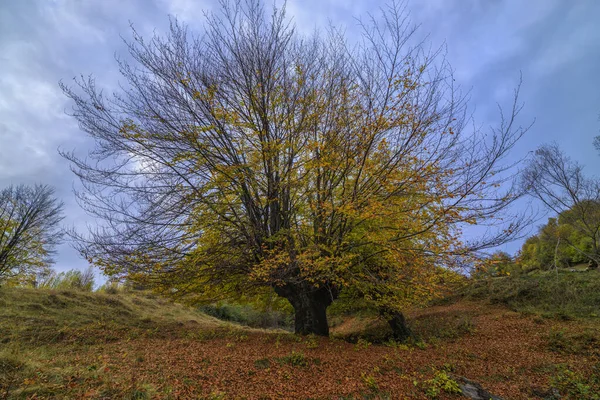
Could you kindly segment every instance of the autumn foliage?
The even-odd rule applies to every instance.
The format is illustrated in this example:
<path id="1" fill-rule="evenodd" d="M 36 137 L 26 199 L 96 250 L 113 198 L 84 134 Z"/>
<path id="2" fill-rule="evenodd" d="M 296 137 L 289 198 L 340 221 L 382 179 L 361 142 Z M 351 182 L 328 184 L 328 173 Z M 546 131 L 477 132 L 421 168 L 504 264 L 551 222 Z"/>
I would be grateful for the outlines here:
<path id="1" fill-rule="evenodd" d="M 173 20 L 168 36 L 144 40 L 135 33 L 129 49 L 134 62 L 118 61 L 127 85 L 112 97 L 104 96 L 93 80 L 77 80 L 76 88 L 62 87 L 74 103 L 73 115 L 97 146 L 88 159 L 64 152 L 82 183 L 81 202 L 87 210 L 107 223 L 79 240 L 81 253 L 109 274 L 120 275 L 166 293 L 194 301 L 271 290 L 290 301 L 295 310 L 296 332 L 328 335 L 325 309 L 345 290 L 379 307 L 383 315 L 397 323 L 405 306 L 426 301 L 440 294 L 449 281 L 457 277 L 449 272 L 479 250 L 492 247 L 514 237 L 527 219 L 506 215 L 507 208 L 520 194 L 508 179 L 511 166 L 502 160 L 524 132 L 514 121 L 520 109 L 516 101 L 494 130 L 486 134 L 470 127 L 466 99 L 455 86 L 452 71 L 440 51 L 428 52 L 398 3 L 382 9 L 380 16 L 360 24 L 362 38 L 352 46 L 337 29 L 307 37 L 300 36 L 280 8 L 267 13 L 259 2 L 224 2 L 218 12 L 208 14 L 203 37 L 192 36 L 184 25 Z M 461 241 L 463 227 L 483 223 L 492 226 L 504 220 L 506 225 L 472 242 Z"/>

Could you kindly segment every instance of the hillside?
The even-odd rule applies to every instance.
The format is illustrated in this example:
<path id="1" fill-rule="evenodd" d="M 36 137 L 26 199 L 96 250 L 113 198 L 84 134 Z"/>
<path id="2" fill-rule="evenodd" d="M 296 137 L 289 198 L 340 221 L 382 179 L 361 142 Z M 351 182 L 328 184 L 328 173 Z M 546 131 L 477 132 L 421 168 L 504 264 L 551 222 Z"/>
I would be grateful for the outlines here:
<path id="1" fill-rule="evenodd" d="M 222 328 L 229 325 L 214 318 L 188 308 L 151 295 L 89 293 L 70 290 L 57 291 L 26 289 L 0 289 L 0 335 L 5 343 L 16 343 L 41 345 L 57 343 L 82 344 L 90 344 L 142 337 L 178 337 L 195 330 L 200 326 L 204 329 Z"/>
<path id="2" fill-rule="evenodd" d="M 481 301 L 485 300 L 492 304 L 503 304 L 514 310 L 549 318 L 568 319 L 586 318 L 597 319 L 600 315 L 600 270 L 586 271 L 580 267 L 543 271 L 534 271 L 528 274 L 510 277 L 499 277 L 480 280 L 466 287 L 460 295 L 463 298 Z"/>
<path id="3" fill-rule="evenodd" d="M 600 386 L 599 320 L 594 316 L 564 318 L 538 313 L 516 311 L 495 300 L 493 305 L 479 287 L 477 296 L 410 312 L 410 321 L 417 339 L 405 344 L 392 343 L 372 344 L 366 331 L 383 331 L 381 321 L 366 317 L 348 316 L 333 328 L 334 338 L 298 337 L 283 331 L 271 331 L 252 329 L 220 321 L 190 308 L 148 295 L 126 293 L 112 294 L 14 289 L 0 289 L 0 398 L 176 399 L 181 398 L 226 399 L 329 399 L 465 398 L 454 393 L 456 381 L 463 377 L 479 383 L 490 392 L 505 399 L 549 399 L 560 391 L 564 398 L 593 399 Z M 572 276 L 579 286 L 593 285 L 592 274 Z M 519 291 L 512 301 L 523 297 L 525 292 Z M 341 337 L 351 338 L 355 343 L 344 341 Z M 512 285 L 515 281 L 497 280 Z"/>

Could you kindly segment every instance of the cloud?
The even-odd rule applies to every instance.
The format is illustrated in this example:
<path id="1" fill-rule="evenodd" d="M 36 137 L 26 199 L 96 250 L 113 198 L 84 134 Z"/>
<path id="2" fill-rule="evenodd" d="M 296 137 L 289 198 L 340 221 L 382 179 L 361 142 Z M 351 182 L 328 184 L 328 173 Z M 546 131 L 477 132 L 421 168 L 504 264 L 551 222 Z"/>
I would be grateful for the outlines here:
<path id="1" fill-rule="evenodd" d="M 205 20 L 205 12 L 209 12 L 213 10 L 213 6 L 216 2 L 193 0 L 156 0 L 158 8 L 165 11 L 169 15 L 174 16 L 187 23 L 198 26 Z"/>
<path id="2" fill-rule="evenodd" d="M 128 21 L 118 12 L 128 7 L 115 7 L 119 4 L 114 1 L 95 2 L 67 1 L 24 1 L 11 3 L 0 8 L 0 188 L 10 184 L 21 184 L 46 183 L 55 187 L 57 196 L 66 202 L 66 225 L 82 228 L 89 219 L 77 205 L 71 190 L 74 178 L 67 163 L 58 155 L 57 148 L 78 149 L 84 152 L 92 145 L 78 128 L 76 121 L 64 113 L 70 108 L 70 103 L 58 86 L 59 79 L 68 81 L 76 75 L 93 73 L 109 87 L 116 85 L 117 75 L 113 55 L 122 45 L 118 33 L 127 33 Z M 75 267 L 81 268 L 86 265 L 68 245 L 62 245 L 59 250 L 57 269 L 62 270 Z"/>
<path id="3" fill-rule="evenodd" d="M 56 148 L 74 149 L 83 156 L 93 145 L 78 128 L 76 122 L 64 113 L 72 106 L 57 86 L 59 79 L 68 82 L 75 76 L 93 74 L 98 84 L 108 92 L 117 87 L 119 76 L 114 59 L 114 53 L 128 57 L 121 37 L 130 38 L 130 21 L 145 38 L 154 32 L 165 32 L 168 27 L 168 15 L 176 16 L 189 24 L 193 31 L 201 30 L 204 10 L 214 6 L 217 2 L 188 0 L 109 0 L 97 1 L 75 0 L 21 0 L 4 2 L 0 10 L 0 184 L 44 182 L 53 185 L 67 204 L 68 224 L 83 227 L 88 219 L 78 207 L 71 192 L 74 179 L 66 162 L 57 153 Z M 428 34 L 433 47 L 447 44 L 449 60 L 456 71 L 456 79 L 466 90 L 470 90 L 478 121 L 485 126 L 496 123 L 498 115 L 496 103 L 507 104 L 521 70 L 524 78 L 523 99 L 527 104 L 521 121 L 526 124 L 536 117 L 537 124 L 516 151 L 525 154 L 543 142 L 556 141 L 571 155 L 596 170 L 600 167 L 600 159 L 591 145 L 592 137 L 598 134 L 600 105 L 600 77 L 597 73 L 600 62 L 600 34 L 595 16 L 600 15 L 600 2 L 565 2 L 557 0 L 494 0 L 482 1 L 412 0 L 406 3 L 414 21 L 421 24 L 421 34 Z M 329 23 L 344 27 L 349 37 L 356 37 L 358 30 L 356 17 L 365 17 L 368 12 L 376 14 L 385 1 L 288 0 L 287 13 L 294 21 L 301 33 L 311 34 L 315 28 L 326 29 Z M 63 247 L 57 265 L 61 269 L 86 266 L 73 251 Z"/>

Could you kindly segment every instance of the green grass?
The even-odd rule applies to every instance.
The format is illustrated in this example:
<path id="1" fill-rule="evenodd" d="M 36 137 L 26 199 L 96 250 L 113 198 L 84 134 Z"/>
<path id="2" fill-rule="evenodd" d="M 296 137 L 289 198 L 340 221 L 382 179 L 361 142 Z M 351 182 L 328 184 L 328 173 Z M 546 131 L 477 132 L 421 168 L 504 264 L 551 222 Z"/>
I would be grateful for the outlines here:
<path id="1" fill-rule="evenodd" d="M 561 319 L 586 318 L 600 318 L 600 271 L 572 272 L 567 270 L 536 272 L 538 273 L 516 276 L 491 278 L 474 281 L 462 291 L 461 297 L 477 300 L 488 300 L 492 303 L 504 304 L 516 311 L 540 315 L 546 317 Z"/>
<path id="2" fill-rule="evenodd" d="M 549 318 L 561 320 L 583 319 L 590 320 L 600 320 L 600 270 L 583 271 L 580 265 L 567 269 L 544 271 L 520 275 L 471 280 L 455 295 L 436 302 L 435 305 L 452 303 L 460 299 L 472 300 L 505 305 L 511 310 L 528 314 L 537 315 L 536 320 L 541 324 Z M 460 311 L 441 315 L 423 315 L 408 319 L 416 342 L 435 343 L 440 340 L 455 339 L 475 332 L 477 328 L 474 324 L 472 315 Z M 355 343 L 360 337 L 375 343 L 384 343 L 389 337 L 391 332 L 387 324 L 369 310 L 347 313 L 336 309 L 332 319 L 339 318 L 333 326 L 336 327 L 352 316 L 355 321 L 354 326 L 344 330 L 334 329 L 334 336 Z M 570 272 L 573 268 L 578 272 Z"/>
<path id="3" fill-rule="evenodd" d="M 596 354 L 600 355 L 599 344 L 600 346 L 600 335 L 597 329 L 593 327 L 589 327 L 580 332 L 569 332 L 559 329 L 551 329 L 545 338 L 546 338 L 547 348 L 552 351 L 557 353 L 566 354 L 591 355 Z"/>

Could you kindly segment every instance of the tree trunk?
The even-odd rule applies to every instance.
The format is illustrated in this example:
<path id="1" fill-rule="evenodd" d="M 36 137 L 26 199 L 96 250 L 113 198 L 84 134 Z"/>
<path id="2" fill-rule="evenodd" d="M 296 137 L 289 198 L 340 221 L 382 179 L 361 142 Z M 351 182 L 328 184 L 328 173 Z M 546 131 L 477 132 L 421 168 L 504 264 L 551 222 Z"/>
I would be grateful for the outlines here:
<path id="1" fill-rule="evenodd" d="M 392 330 L 393 339 L 401 342 L 405 341 L 411 337 L 412 333 L 410 329 L 407 324 L 406 320 L 402 312 L 392 312 L 387 314 L 387 321 Z"/>
<path id="2" fill-rule="evenodd" d="M 333 301 L 336 296 L 335 292 L 326 287 L 315 288 L 308 284 L 292 285 L 289 284 L 284 286 L 275 288 L 275 292 L 289 301 L 293 307 L 295 312 L 295 333 L 303 335 L 313 334 L 321 336 L 329 336 L 329 330 L 326 312 L 327 308 Z"/>

